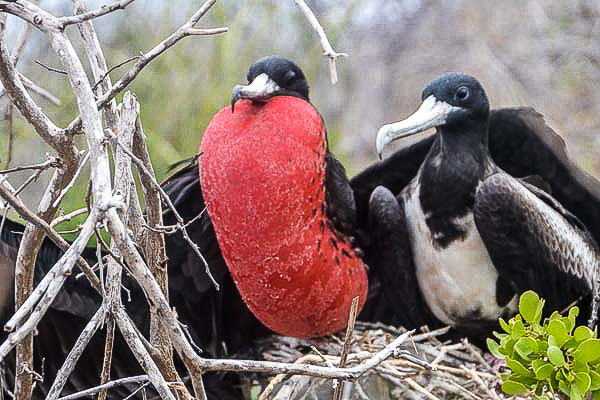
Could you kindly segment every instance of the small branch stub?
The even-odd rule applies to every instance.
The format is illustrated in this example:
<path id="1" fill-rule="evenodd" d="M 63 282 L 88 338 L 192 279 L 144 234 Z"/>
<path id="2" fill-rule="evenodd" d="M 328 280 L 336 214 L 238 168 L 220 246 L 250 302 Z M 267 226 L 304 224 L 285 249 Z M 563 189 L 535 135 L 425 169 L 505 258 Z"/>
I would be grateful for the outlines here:
<path id="1" fill-rule="evenodd" d="M 336 61 L 338 57 L 347 57 L 348 53 L 339 53 L 335 51 L 330 43 L 324 30 L 313 12 L 304 0 L 294 0 L 296 4 L 304 14 L 313 28 L 317 33 L 320 39 L 321 45 L 324 51 L 323 55 L 328 57 L 331 83 L 336 84 L 338 80 Z"/>

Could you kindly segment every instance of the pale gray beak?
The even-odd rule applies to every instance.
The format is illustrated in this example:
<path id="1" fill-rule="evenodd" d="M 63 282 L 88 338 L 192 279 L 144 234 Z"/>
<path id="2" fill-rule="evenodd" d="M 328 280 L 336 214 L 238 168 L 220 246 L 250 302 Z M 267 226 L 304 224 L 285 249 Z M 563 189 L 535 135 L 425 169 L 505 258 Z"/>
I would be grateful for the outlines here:
<path id="1" fill-rule="evenodd" d="M 241 99 L 249 99 L 253 101 L 265 101 L 281 89 L 267 74 L 261 73 L 248 85 L 235 85 L 232 92 L 231 102 L 232 112 L 234 112 L 234 107 L 236 102 Z"/>
<path id="2" fill-rule="evenodd" d="M 385 146 L 395 140 L 413 135 L 431 128 L 439 126 L 444 124 L 449 114 L 460 109 L 459 107 L 455 107 L 445 102 L 437 100 L 434 95 L 429 95 L 422 103 L 418 110 L 406 119 L 401 121 L 385 125 L 380 128 L 377 134 L 376 141 L 376 148 L 379 159 L 382 159 L 383 150 Z"/>

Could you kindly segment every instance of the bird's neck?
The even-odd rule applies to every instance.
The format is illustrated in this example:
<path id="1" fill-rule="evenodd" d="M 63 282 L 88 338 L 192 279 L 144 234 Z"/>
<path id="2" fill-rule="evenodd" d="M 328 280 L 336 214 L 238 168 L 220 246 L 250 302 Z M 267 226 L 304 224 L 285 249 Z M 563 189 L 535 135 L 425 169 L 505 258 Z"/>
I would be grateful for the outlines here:
<path id="1" fill-rule="evenodd" d="M 419 198 L 424 214 L 429 216 L 427 223 L 432 232 L 451 241 L 463 234 L 450 226 L 472 211 L 476 190 L 479 183 L 486 175 L 490 162 L 487 146 L 487 125 L 470 123 L 461 126 L 447 127 L 438 130 L 436 139 L 421 168 L 419 175 Z"/>

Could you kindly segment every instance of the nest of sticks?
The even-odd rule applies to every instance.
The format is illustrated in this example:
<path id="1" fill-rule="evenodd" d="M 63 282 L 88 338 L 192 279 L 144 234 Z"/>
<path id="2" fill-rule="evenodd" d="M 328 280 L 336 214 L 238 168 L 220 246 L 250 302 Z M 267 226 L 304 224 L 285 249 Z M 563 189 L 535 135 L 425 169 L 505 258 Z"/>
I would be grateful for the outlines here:
<path id="1" fill-rule="evenodd" d="M 279 375 L 268 377 L 255 375 L 247 377 L 247 398 L 263 400 L 300 399 L 380 399 L 440 399 L 516 399 L 503 393 L 500 388 L 501 382 L 494 367 L 484 358 L 481 350 L 464 339 L 458 342 L 441 342 L 440 337 L 448 331 L 444 329 L 415 333 L 396 350 L 393 355 L 365 373 L 356 382 L 338 382 L 327 379 L 304 376 Z M 338 368 L 346 346 L 346 368 L 369 359 L 393 340 L 407 331 L 381 324 L 357 322 L 352 332 L 346 334 L 346 339 L 338 334 L 314 339 L 299 339 L 274 335 L 257 343 L 262 359 L 270 361 L 311 364 Z"/>

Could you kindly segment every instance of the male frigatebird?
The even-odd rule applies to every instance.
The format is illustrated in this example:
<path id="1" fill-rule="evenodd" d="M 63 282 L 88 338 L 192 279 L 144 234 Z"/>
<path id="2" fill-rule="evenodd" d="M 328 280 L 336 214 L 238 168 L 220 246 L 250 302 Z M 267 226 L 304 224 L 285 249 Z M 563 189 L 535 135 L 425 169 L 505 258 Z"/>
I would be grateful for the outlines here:
<path id="1" fill-rule="evenodd" d="M 179 233 L 166 236 L 170 302 L 205 357 L 232 355 L 251 351 L 253 340 L 270 332 L 258 320 L 277 332 L 300 337 L 313 336 L 336 332 L 345 326 L 352 297 L 358 294 L 365 303 L 367 287 L 366 270 L 358 244 L 358 227 L 353 194 L 343 167 L 329 151 L 324 124 L 320 115 L 309 102 L 308 85 L 302 71 L 291 61 L 278 57 L 267 57 L 255 62 L 248 74 L 249 85 L 234 87 L 231 106 L 223 109 L 211 121 L 202 140 L 200 161 L 188 164 L 165 182 L 163 187 L 186 222 L 192 221 L 186 229 L 208 262 L 212 275 L 220 285 L 220 291 L 215 290 L 200 260 Z M 43 372 L 44 380 L 36 385 L 35 399 L 46 394 L 60 366 L 86 323 L 101 303 L 101 298 L 84 279 L 70 277 L 40 324 L 34 342 L 36 372 Z M 93 340 L 84 353 L 63 394 L 98 385 L 104 344 L 103 330 Z M 2 233 L 0 265 L 12 287 L 14 266 L 22 226 L 7 220 Z M 124 299 L 126 308 L 142 332 L 148 332 L 148 309 L 144 294 L 135 281 L 125 274 L 123 284 L 130 292 L 131 301 Z M 113 355 L 111 379 L 142 373 L 121 337 L 117 334 Z M 210 398 L 236 398 L 242 395 L 234 377 L 221 378 L 210 374 L 204 378 Z M 63 253 L 47 239 L 38 255 L 35 277 L 37 283 Z M 13 312 L 14 304 L 9 294 L 0 308 L 3 322 Z M 374 299 L 368 315 L 381 315 L 389 305 Z M 173 214 L 166 209 L 163 222 L 168 225 L 176 223 Z M 84 256 L 92 264 L 96 262 L 94 250 L 87 250 Z M 129 387 L 113 395 L 123 397 L 131 391 Z M 10 362 L 6 372 L 15 371 Z"/>
<path id="2" fill-rule="evenodd" d="M 380 156 L 387 143 L 436 127 L 435 136 L 392 155 L 392 161 L 375 165 L 353 180 L 356 188 L 367 180 L 381 184 L 370 196 L 368 207 L 373 245 L 372 249 L 379 257 L 370 266 L 388 277 L 384 281 L 390 297 L 397 296 L 397 313 L 406 325 L 426 323 L 451 325 L 469 334 L 488 333 L 498 318 L 515 314 L 518 294 L 531 289 L 546 299 L 546 311 L 561 310 L 578 300 L 584 318 L 589 317 L 592 290 L 595 286 L 599 264 L 599 251 L 593 237 L 575 215 L 596 215 L 598 203 L 598 183 L 576 169 L 567 159 L 564 146 L 532 110 L 500 110 L 491 115 L 488 100 L 480 83 L 473 77 L 462 74 L 447 74 L 431 82 L 422 93 L 423 103 L 413 115 L 403 121 L 383 126 L 377 134 L 376 147 Z M 537 141 L 543 145 L 528 149 L 532 154 L 529 159 L 508 163 L 514 170 L 546 155 L 546 163 L 524 171 L 528 175 L 540 168 L 553 168 L 545 175 L 515 179 L 496 164 L 489 150 L 488 130 L 494 135 L 490 141 L 504 141 L 505 146 L 496 150 L 503 161 L 511 147 L 502 136 L 512 137 L 523 134 L 515 143 Z M 547 192 L 558 185 L 561 197 L 573 197 L 566 204 L 578 206 L 569 211 Z M 573 187 L 570 196 L 561 185 Z M 598 220 L 589 222 L 595 228 Z M 400 164 L 403 158 L 408 165 Z"/>

